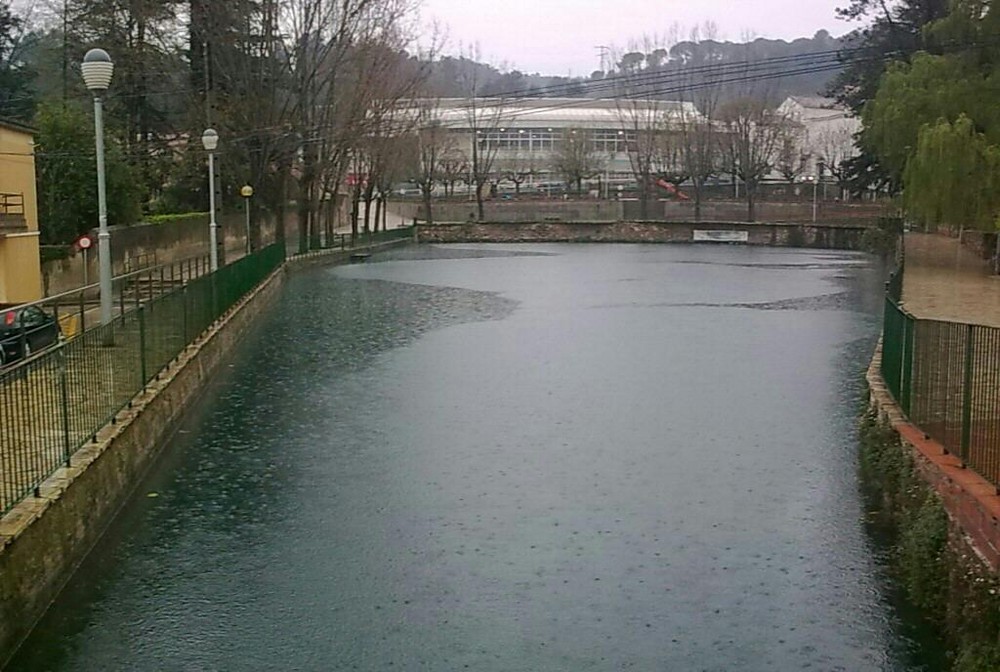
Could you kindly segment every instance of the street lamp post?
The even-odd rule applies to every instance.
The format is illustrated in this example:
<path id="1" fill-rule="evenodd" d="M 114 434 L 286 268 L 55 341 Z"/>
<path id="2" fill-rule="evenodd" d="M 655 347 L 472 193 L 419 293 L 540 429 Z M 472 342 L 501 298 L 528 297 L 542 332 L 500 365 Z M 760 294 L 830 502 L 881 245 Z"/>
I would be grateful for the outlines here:
<path id="1" fill-rule="evenodd" d="M 817 206 L 818 180 L 816 176 L 809 176 L 804 179 L 813 183 L 812 215 L 812 222 L 815 223 L 817 222 Z"/>
<path id="2" fill-rule="evenodd" d="M 81 66 L 81 70 L 86 87 L 94 94 L 95 135 L 98 187 L 99 221 L 98 243 L 99 265 L 100 315 L 102 325 L 108 325 L 112 319 L 112 291 L 110 245 L 110 236 L 107 223 L 107 208 L 105 174 L 103 116 L 102 95 L 109 87 L 114 67 L 110 57 L 106 51 L 96 48 L 88 51 Z"/>
<path id="3" fill-rule="evenodd" d="M 244 198 L 245 204 L 245 216 L 246 254 L 250 255 L 252 252 L 251 236 L 250 219 L 250 200 L 254 192 L 253 187 L 248 184 L 244 186 L 240 189 L 240 195 Z"/>
<path id="4" fill-rule="evenodd" d="M 217 147 L 219 138 L 218 133 L 210 128 L 205 130 L 202 136 L 203 147 L 208 152 L 209 164 L 210 217 L 210 267 L 213 272 L 218 271 L 218 239 L 216 215 L 215 196 L 214 152 Z"/>
<path id="5" fill-rule="evenodd" d="M 825 169 L 826 167 L 824 157 L 819 157 L 817 161 L 817 168 L 818 180 L 822 183 L 823 189 L 823 195 L 824 203 L 827 199 L 827 181 L 825 178 Z"/>

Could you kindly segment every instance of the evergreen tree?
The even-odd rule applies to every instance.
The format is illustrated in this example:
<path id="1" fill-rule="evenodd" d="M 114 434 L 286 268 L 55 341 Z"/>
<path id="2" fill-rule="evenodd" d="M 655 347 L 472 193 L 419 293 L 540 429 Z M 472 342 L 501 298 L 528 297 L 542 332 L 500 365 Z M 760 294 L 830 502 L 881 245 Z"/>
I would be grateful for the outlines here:
<path id="1" fill-rule="evenodd" d="M 16 120 L 29 121 L 33 113 L 35 101 L 31 88 L 34 74 L 24 61 L 24 49 L 27 38 L 26 29 L 23 20 L 12 12 L 9 2 L 0 2 L 0 116 Z"/>
<path id="2" fill-rule="evenodd" d="M 38 179 L 38 204 L 41 239 L 42 244 L 67 244 L 83 233 L 98 225 L 97 174 L 92 120 L 76 107 L 43 103 L 36 117 L 36 168 Z M 135 224 L 140 214 L 137 185 L 117 143 L 112 141 L 106 146 L 106 169 L 109 225 Z"/>

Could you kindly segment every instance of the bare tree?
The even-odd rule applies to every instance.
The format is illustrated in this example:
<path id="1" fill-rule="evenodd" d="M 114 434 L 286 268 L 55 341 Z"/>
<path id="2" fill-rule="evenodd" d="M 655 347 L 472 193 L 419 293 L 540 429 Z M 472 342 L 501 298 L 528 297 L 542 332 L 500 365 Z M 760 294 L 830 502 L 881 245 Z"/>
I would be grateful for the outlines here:
<path id="1" fill-rule="evenodd" d="M 858 154 L 851 128 L 844 126 L 836 126 L 820 132 L 816 142 L 824 166 L 836 180 L 841 198 L 847 198 L 849 193 L 848 187 L 849 170 L 846 162 Z"/>
<path id="2" fill-rule="evenodd" d="M 505 109 L 506 101 L 503 96 L 481 97 L 486 83 L 482 82 L 480 70 L 475 65 L 482 59 L 479 47 L 475 46 L 469 50 L 467 57 L 473 63 L 461 74 L 461 84 L 468 98 L 465 110 L 466 122 L 471 141 L 470 164 L 470 178 L 474 187 L 479 222 L 484 219 L 484 202 L 483 190 L 495 177 L 494 169 L 499 150 L 503 141 L 500 136 L 505 130 Z"/>
<path id="3" fill-rule="evenodd" d="M 590 133 L 584 129 L 572 128 L 565 130 L 556 144 L 552 160 L 552 166 L 555 171 L 564 177 L 568 185 L 574 185 L 578 196 L 582 191 L 582 184 L 584 180 L 594 177 L 604 171 L 605 159 L 595 149 Z"/>
<path id="4" fill-rule="evenodd" d="M 788 129 L 780 140 L 780 145 L 778 149 L 775 164 L 775 168 L 789 184 L 793 184 L 806 172 L 811 156 L 803 151 L 800 128 L 793 122 L 789 121 Z"/>
<path id="5" fill-rule="evenodd" d="M 416 148 L 417 158 L 414 181 L 420 189 L 423 203 L 424 217 L 428 224 L 433 224 L 433 191 L 438 181 L 443 181 L 441 167 L 441 163 L 448 151 L 453 148 L 454 139 L 450 129 L 443 124 L 439 114 L 440 101 L 435 98 L 424 98 L 414 102 L 413 114 L 417 120 L 416 137 Z"/>
<path id="6" fill-rule="evenodd" d="M 720 109 L 720 118 L 725 130 L 722 140 L 722 148 L 727 165 L 733 166 L 734 174 L 744 182 L 748 221 L 754 221 L 757 192 L 760 184 L 773 168 L 783 141 L 788 132 L 788 120 L 760 99 L 742 98 L 731 101 Z"/>
<path id="7" fill-rule="evenodd" d="M 682 148 L 681 161 L 689 180 L 694 203 L 694 219 L 699 222 L 707 182 L 721 170 L 718 120 L 721 86 L 718 82 L 719 70 L 712 68 L 699 67 L 694 69 L 684 68 L 679 75 L 685 84 L 681 96 L 682 106 L 678 115 L 677 123 L 681 137 Z M 702 40 L 714 45 L 718 32 L 717 26 L 709 21 L 701 26 L 697 26 L 691 30 L 688 44 L 699 44 Z"/>
<path id="8" fill-rule="evenodd" d="M 455 185 L 468 179 L 470 172 L 469 161 L 466 155 L 451 141 L 443 150 L 437 164 L 439 177 L 445 189 L 445 196 L 455 196 Z"/>
<path id="9" fill-rule="evenodd" d="M 500 158 L 499 163 L 500 173 L 503 178 L 513 183 L 515 187 L 515 195 L 520 196 L 522 185 L 539 171 L 535 161 L 535 156 L 531 151 L 526 151 L 521 142 L 518 142 L 518 146 Z M 523 131 L 518 132 L 523 136 Z"/>
<path id="10" fill-rule="evenodd" d="M 395 122 L 392 116 L 400 101 L 411 97 L 421 81 L 422 71 L 406 58 L 404 48 L 412 41 L 412 27 L 407 19 L 413 10 L 412 0 L 289 0 L 284 4 L 293 37 L 288 61 L 293 75 L 296 119 L 300 141 L 297 172 L 300 250 L 307 248 L 318 239 L 321 224 L 331 226 L 329 221 L 321 221 L 322 203 L 329 193 L 335 193 L 353 165 L 356 174 L 365 176 L 354 181 L 356 186 L 364 184 L 368 198 L 373 198 L 377 180 L 370 179 L 371 167 L 360 154 L 359 144 L 378 135 L 378 131 Z M 355 188 L 351 233 L 357 234 L 357 192 Z"/>
<path id="11" fill-rule="evenodd" d="M 664 160 L 673 152 L 665 151 L 664 134 L 670 130 L 671 120 L 669 110 L 676 105 L 662 100 L 661 95 L 639 68 L 640 61 L 634 54 L 654 52 L 660 45 L 656 44 L 649 38 L 645 38 L 642 46 L 618 57 L 618 71 L 615 77 L 615 102 L 618 119 L 625 133 L 626 146 L 632 172 L 637 182 L 641 219 L 649 219 L 649 203 L 655 188 L 654 181 L 658 175 L 664 171 Z"/>

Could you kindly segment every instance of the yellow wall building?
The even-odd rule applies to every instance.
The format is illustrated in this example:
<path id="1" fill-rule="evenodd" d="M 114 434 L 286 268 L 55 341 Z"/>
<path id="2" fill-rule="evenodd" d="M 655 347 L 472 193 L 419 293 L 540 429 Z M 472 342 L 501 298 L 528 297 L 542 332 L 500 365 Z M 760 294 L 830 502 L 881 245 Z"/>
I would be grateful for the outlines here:
<path id="1" fill-rule="evenodd" d="M 42 298 L 42 282 L 40 264 L 33 133 L 32 129 L 0 118 L 0 304 L 29 302 Z"/>

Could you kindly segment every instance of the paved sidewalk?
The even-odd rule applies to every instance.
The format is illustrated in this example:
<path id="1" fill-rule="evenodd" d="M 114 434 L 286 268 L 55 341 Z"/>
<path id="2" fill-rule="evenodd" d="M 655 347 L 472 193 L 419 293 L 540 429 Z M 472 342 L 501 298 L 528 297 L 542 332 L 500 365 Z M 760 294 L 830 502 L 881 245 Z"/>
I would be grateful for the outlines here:
<path id="1" fill-rule="evenodd" d="M 902 303 L 905 309 L 915 317 L 972 323 L 1000 327 L 1000 276 L 991 275 L 990 263 L 960 245 L 957 239 L 938 234 L 908 233 L 905 237 L 905 266 Z"/>

